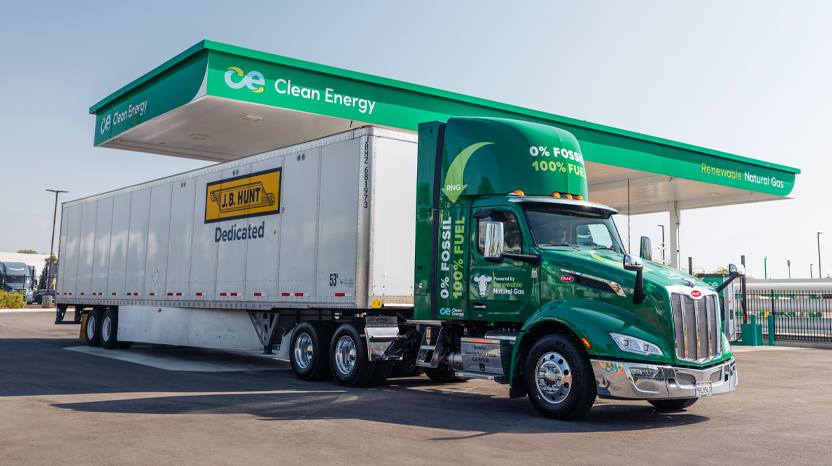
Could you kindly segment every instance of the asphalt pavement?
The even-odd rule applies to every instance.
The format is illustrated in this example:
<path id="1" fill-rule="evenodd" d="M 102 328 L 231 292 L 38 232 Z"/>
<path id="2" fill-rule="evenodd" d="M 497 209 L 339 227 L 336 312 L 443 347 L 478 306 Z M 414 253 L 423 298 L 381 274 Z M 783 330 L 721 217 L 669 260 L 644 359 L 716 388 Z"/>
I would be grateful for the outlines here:
<path id="1" fill-rule="evenodd" d="M 559 422 L 541 418 L 526 399 L 509 399 L 507 387 L 486 380 L 436 385 L 423 376 L 391 380 L 373 389 L 347 389 L 331 381 L 303 382 L 295 379 L 287 363 L 262 355 L 136 344 L 131 350 L 89 349 L 78 337 L 78 324 L 54 325 L 54 312 L 0 312 L 0 464 L 386 464 L 613 464 L 618 466 L 636 464 L 832 464 L 832 350 L 814 349 L 743 351 L 735 353 L 741 386 L 735 393 L 702 399 L 684 412 L 657 412 L 649 403 L 598 400 L 588 415 L 576 422 Z"/>

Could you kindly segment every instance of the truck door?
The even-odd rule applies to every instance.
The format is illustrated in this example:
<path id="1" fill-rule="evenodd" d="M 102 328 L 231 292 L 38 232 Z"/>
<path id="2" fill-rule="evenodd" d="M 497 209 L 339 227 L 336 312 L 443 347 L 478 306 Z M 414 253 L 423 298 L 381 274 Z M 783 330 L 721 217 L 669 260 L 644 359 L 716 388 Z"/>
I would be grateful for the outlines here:
<path id="1" fill-rule="evenodd" d="M 526 263 L 505 258 L 500 264 L 486 261 L 483 255 L 485 242 L 485 227 L 488 222 L 503 222 L 505 235 L 504 253 L 524 254 L 527 247 L 523 238 L 522 229 L 515 211 L 504 208 L 475 210 L 471 226 L 475 226 L 471 254 L 469 284 L 468 314 L 472 320 L 499 321 L 508 322 L 521 320 L 529 306 L 529 302 L 535 299 L 533 293 L 535 289 L 531 276 L 532 266 Z"/>

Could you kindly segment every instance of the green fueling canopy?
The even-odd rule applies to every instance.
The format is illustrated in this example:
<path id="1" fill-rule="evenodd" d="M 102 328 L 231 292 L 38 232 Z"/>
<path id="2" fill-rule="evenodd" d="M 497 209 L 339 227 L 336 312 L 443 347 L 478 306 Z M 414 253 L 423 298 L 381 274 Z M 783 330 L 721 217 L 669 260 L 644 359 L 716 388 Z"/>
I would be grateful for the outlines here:
<path id="1" fill-rule="evenodd" d="M 572 133 L 578 140 L 588 174 L 589 198 L 626 212 L 628 181 L 630 188 L 630 210 L 633 214 L 666 211 L 675 201 L 677 210 L 783 199 L 792 191 L 798 169 L 501 103 L 204 40 L 89 108 L 96 117 L 94 145 L 98 146 L 221 162 L 228 161 L 323 137 L 363 125 L 372 125 L 416 133 L 419 123 L 459 116 L 508 118 L 552 125 Z"/>

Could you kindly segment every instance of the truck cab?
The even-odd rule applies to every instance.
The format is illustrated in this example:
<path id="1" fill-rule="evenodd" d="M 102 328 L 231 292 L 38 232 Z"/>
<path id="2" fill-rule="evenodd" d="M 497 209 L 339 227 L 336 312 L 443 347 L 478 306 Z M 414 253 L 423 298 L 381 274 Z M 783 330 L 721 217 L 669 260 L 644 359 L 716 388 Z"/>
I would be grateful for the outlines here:
<path id="1" fill-rule="evenodd" d="M 16 262 L 2 262 L 0 265 L 0 289 L 10 293 L 22 293 L 27 303 L 31 303 L 33 298 L 32 281 L 32 274 L 29 266 L 24 263 Z"/>
<path id="2" fill-rule="evenodd" d="M 440 338 L 445 357 L 436 364 L 435 353 L 416 362 L 431 371 L 444 371 L 445 376 L 489 378 L 512 385 L 512 395 L 528 395 L 537 409 L 548 418 L 569 419 L 582 415 L 596 398 L 643 399 L 659 407 L 678 408 L 689 406 L 700 397 L 737 390 L 737 375 L 730 347 L 723 333 L 717 290 L 694 277 L 651 260 L 649 238 L 643 238 L 640 256 L 628 254 L 612 219 L 616 209 L 589 201 L 583 155 L 576 139 L 568 131 L 527 122 L 481 118 L 451 118 L 446 124 L 436 122 L 420 126 L 419 180 L 415 282 L 415 320 L 439 322 L 438 338 L 426 338 L 423 347 L 436 347 Z M 499 355 L 499 363 L 477 363 Z M 731 265 L 737 277 L 743 270 Z"/>

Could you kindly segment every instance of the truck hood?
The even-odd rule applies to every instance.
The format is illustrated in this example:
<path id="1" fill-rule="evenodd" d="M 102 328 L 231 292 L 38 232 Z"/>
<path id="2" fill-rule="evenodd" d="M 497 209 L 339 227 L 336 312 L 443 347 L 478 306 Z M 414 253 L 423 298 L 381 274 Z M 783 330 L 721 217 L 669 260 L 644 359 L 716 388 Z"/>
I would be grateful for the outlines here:
<path id="1" fill-rule="evenodd" d="M 596 300 L 607 303 L 627 312 L 656 329 L 666 339 L 661 346 L 673 356 L 674 332 L 667 286 L 688 286 L 688 282 L 682 278 L 693 279 L 695 286 L 710 287 L 710 285 L 683 272 L 651 261 L 645 261 L 643 272 L 644 287 L 647 297 L 640 305 L 633 304 L 633 290 L 637 273 L 623 269 L 623 255 L 609 251 L 565 251 L 542 251 L 542 273 L 548 276 L 541 285 L 541 303 L 567 298 Z M 570 275 L 571 272 L 613 282 L 620 285 L 625 296 L 621 296 L 611 291 L 601 291 L 579 283 L 580 277 L 564 280 L 563 275 Z"/>

